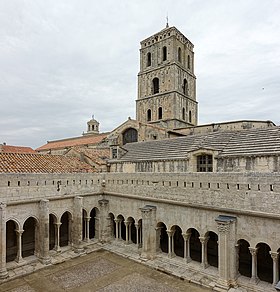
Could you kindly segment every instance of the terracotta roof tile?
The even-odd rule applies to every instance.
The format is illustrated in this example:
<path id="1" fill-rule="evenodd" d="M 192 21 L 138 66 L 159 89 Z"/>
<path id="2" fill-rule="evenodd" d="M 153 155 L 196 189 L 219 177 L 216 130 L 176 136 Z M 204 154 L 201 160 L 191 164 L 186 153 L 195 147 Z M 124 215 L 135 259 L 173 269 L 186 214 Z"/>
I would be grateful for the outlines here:
<path id="1" fill-rule="evenodd" d="M 68 158 L 64 156 L 58 155 L 25 154 L 21 153 L 0 153 L 0 173 L 67 173 L 90 172 L 94 172 L 93 168 L 87 164 L 74 157 Z"/>
<path id="2" fill-rule="evenodd" d="M 72 148 L 76 151 L 85 155 L 89 158 L 96 163 L 100 165 L 102 164 L 106 164 L 108 159 L 110 158 L 110 149 L 108 148 L 91 148 L 77 147 Z"/>
<path id="3" fill-rule="evenodd" d="M 5 145 L 1 145 L 1 152 L 8 153 L 35 153 L 37 152 L 30 147 L 20 146 Z"/>
<path id="4" fill-rule="evenodd" d="M 54 141 L 51 141 L 44 145 L 36 149 L 36 151 L 46 150 L 53 149 L 62 149 L 67 147 L 71 147 L 85 145 L 95 145 L 99 143 L 105 138 L 107 137 L 108 133 L 100 133 L 102 134 L 84 136 L 80 137 L 77 137 L 66 139 Z"/>

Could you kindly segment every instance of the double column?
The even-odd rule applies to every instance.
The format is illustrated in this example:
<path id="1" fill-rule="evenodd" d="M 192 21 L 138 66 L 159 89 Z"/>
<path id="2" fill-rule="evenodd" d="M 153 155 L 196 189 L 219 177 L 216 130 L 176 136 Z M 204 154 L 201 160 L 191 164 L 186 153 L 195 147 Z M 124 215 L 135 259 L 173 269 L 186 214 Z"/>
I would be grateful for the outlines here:
<path id="1" fill-rule="evenodd" d="M 192 233 L 188 232 L 184 234 L 182 234 L 184 241 L 184 258 L 187 264 L 188 263 L 191 261 L 190 252 L 190 240 L 191 234 Z"/>
<path id="2" fill-rule="evenodd" d="M 199 237 L 201 243 L 202 253 L 202 257 L 201 265 L 205 270 L 209 265 L 208 266 L 207 250 L 207 246 L 209 239 L 209 237 Z"/>
<path id="3" fill-rule="evenodd" d="M 173 230 L 167 230 L 166 232 L 168 236 L 168 257 L 171 258 L 175 256 L 174 247 L 174 235 L 175 231 Z"/>

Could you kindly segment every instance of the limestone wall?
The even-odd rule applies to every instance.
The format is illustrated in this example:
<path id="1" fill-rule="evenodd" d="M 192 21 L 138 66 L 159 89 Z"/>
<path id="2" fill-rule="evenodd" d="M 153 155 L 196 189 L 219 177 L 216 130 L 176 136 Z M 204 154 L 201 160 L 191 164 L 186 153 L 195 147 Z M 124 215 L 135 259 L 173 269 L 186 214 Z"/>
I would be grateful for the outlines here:
<path id="1" fill-rule="evenodd" d="M 102 176 L 101 174 L 86 173 L 82 174 L 77 174 L 0 174 L 0 202 L 6 203 L 10 203 L 18 201 L 35 200 L 64 197 L 85 194 L 89 192 L 92 193 L 100 191 Z"/>

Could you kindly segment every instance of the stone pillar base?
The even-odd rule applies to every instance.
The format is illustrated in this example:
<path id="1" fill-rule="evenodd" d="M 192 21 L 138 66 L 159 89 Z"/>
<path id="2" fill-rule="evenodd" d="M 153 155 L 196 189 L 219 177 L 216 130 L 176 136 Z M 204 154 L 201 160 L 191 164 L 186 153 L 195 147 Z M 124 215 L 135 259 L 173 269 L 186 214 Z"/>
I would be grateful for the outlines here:
<path id="1" fill-rule="evenodd" d="M 9 277 L 8 271 L 6 270 L 2 270 L 4 271 L 0 271 L 0 279 L 5 279 Z"/>
<path id="2" fill-rule="evenodd" d="M 49 257 L 45 258 L 39 258 L 39 260 L 42 264 L 47 265 L 51 264 L 51 258 Z"/>
<path id="3" fill-rule="evenodd" d="M 73 247 L 73 249 L 74 253 L 81 254 L 85 253 L 85 251 L 83 247 L 79 246 L 80 247 Z"/>

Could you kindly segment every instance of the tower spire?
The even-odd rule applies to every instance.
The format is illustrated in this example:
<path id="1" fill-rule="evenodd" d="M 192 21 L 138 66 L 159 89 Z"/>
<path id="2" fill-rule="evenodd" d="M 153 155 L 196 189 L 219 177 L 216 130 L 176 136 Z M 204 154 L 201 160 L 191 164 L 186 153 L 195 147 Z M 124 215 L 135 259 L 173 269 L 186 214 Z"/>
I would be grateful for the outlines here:
<path id="1" fill-rule="evenodd" d="M 166 21 L 166 28 L 170 27 L 169 26 L 168 19 L 168 14 L 167 12 Z"/>

